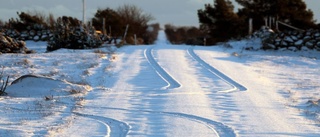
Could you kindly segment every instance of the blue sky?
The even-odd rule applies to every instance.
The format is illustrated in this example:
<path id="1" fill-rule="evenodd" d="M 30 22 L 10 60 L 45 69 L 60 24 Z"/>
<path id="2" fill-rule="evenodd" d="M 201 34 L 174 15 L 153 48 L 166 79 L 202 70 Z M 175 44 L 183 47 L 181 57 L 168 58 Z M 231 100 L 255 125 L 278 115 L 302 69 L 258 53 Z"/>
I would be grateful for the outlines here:
<path id="1" fill-rule="evenodd" d="M 109 7 L 114 9 L 124 4 L 132 4 L 136 5 L 142 9 L 146 12 L 151 14 L 157 19 L 152 22 L 157 22 L 163 25 L 169 23 L 176 25 L 192 26 L 198 26 L 197 10 L 203 8 L 205 3 L 213 3 L 213 0 L 86 0 L 87 6 L 86 15 L 86 19 L 91 19 L 98 8 L 104 8 Z M 43 14 L 53 13 L 56 17 L 64 15 L 70 16 L 82 19 L 82 0 L 0 0 L 0 20 L 6 21 L 12 17 L 17 18 L 16 11 L 39 11 L 45 13 Z M 314 14 L 314 18 L 320 22 L 320 5 L 319 0 L 305 0 L 309 9 L 313 10 Z M 238 6 L 234 1 L 234 3 L 237 8 Z"/>

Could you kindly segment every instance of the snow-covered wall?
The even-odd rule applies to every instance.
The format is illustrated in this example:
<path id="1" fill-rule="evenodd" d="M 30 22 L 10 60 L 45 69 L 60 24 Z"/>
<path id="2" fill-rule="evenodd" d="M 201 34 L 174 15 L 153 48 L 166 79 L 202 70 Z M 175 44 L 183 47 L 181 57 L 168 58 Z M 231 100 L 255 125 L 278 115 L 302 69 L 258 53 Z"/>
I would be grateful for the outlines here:
<path id="1" fill-rule="evenodd" d="M 312 29 L 301 32 L 297 31 L 290 31 L 275 33 L 271 34 L 270 37 L 267 38 L 263 40 L 263 49 L 271 49 L 278 50 L 287 49 L 296 51 L 297 50 L 305 50 L 307 49 L 316 50 L 320 51 L 320 30 L 315 30 Z"/>
<path id="2" fill-rule="evenodd" d="M 4 29 L 3 32 L 4 35 L 15 39 L 22 40 L 27 40 L 42 41 L 46 41 L 53 37 L 52 31 L 50 30 L 44 29 L 40 30 L 30 29 L 20 32 L 16 30 L 12 29 Z"/>
<path id="3" fill-rule="evenodd" d="M 68 23 L 61 21 L 57 23 L 55 29 L 53 30 L 43 27 L 32 27 L 28 26 L 26 29 L 22 29 L 22 31 L 18 31 L 15 29 L 6 29 L 4 28 L 0 29 L 0 35 L 6 36 L 6 39 L 13 39 L 19 41 L 19 40 L 24 41 L 30 40 L 37 41 L 48 41 L 48 45 L 47 50 L 50 51 L 55 50 L 61 48 L 76 49 L 80 49 L 95 48 L 101 46 L 103 42 L 100 35 L 96 34 L 95 29 L 90 26 L 84 26 L 79 24 L 76 26 L 72 26 Z M 6 43 L 6 48 L 0 46 L 0 52 L 5 53 L 9 53 L 5 51 L 15 51 L 15 48 L 9 50 L 10 44 Z M 10 47 L 15 47 L 14 45 Z"/>

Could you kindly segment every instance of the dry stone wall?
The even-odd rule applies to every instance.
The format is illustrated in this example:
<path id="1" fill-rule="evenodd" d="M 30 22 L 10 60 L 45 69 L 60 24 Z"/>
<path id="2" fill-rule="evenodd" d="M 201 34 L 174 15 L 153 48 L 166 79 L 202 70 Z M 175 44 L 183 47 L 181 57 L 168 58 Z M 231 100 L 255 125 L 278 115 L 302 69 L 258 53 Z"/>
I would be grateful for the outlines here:
<path id="1" fill-rule="evenodd" d="M 53 37 L 52 31 L 50 30 L 42 29 L 44 30 L 38 30 L 30 29 L 32 30 L 27 30 L 20 32 L 16 30 L 12 29 L 7 29 L 3 32 L 5 35 L 18 40 L 25 40 L 42 41 L 46 41 L 51 40 L 49 39 Z"/>
<path id="2" fill-rule="evenodd" d="M 320 30 L 316 30 L 310 29 L 311 30 L 301 31 L 290 31 L 275 33 L 272 34 L 268 37 L 263 39 L 262 44 L 263 42 L 263 46 L 262 49 L 284 50 L 286 50 L 286 49 L 295 51 L 300 50 L 316 50 L 320 51 Z"/>
<path id="3" fill-rule="evenodd" d="M 94 28 L 87 26 L 83 26 L 79 24 L 78 26 L 70 26 L 70 24 L 62 22 L 58 22 L 54 30 L 43 28 L 45 27 L 32 27 L 28 26 L 26 30 L 18 31 L 14 29 L 6 29 L 4 28 L 0 29 L 1 38 L 6 41 L 1 41 L 5 46 L 0 47 L 0 52 L 5 53 L 12 53 L 10 52 L 16 53 L 17 49 L 16 48 L 17 42 L 21 40 L 21 42 L 28 40 L 39 41 L 48 41 L 47 50 L 50 51 L 55 50 L 61 48 L 78 49 L 95 48 L 101 46 L 103 42 L 100 36 L 96 34 Z M 16 41 L 16 43 L 8 42 L 8 40 L 12 41 Z M 15 44 L 10 46 L 9 47 L 8 43 Z"/>

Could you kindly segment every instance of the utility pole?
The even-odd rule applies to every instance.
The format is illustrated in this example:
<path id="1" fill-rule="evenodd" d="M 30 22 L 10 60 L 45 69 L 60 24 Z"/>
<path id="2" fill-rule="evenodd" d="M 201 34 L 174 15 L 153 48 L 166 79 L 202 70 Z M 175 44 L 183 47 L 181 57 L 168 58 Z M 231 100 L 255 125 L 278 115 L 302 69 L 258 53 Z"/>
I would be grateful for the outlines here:
<path id="1" fill-rule="evenodd" d="M 83 18 L 82 21 L 84 25 L 85 23 L 85 8 L 86 8 L 85 4 L 85 0 L 83 0 Z"/>

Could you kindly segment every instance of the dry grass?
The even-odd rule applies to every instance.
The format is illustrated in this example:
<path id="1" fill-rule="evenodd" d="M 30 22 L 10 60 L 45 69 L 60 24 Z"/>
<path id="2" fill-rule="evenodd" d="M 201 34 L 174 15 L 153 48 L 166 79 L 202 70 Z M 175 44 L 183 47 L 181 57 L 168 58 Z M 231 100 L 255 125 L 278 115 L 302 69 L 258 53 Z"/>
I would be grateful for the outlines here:
<path id="1" fill-rule="evenodd" d="M 89 76 L 91 74 L 89 70 L 85 70 L 85 72 L 84 70 L 82 74 L 86 76 Z"/>
<path id="2" fill-rule="evenodd" d="M 107 54 L 108 52 L 103 51 L 99 49 L 95 50 L 92 52 L 99 54 Z"/>
<path id="3" fill-rule="evenodd" d="M 103 51 L 99 49 L 92 51 L 97 54 L 98 58 L 106 58 L 106 55 L 110 53 L 109 52 Z"/>
<path id="4" fill-rule="evenodd" d="M 7 87 L 9 78 L 9 77 L 8 75 L 6 79 L 4 78 L 2 77 L 4 77 L 3 74 L 4 71 L 2 69 L 2 72 L 0 74 L 0 87 L 1 85 L 0 90 L 0 96 L 7 95 L 7 93 L 5 91 Z"/>
<path id="5" fill-rule="evenodd" d="M 117 58 L 118 57 L 114 54 L 112 54 L 109 59 L 111 61 L 115 61 Z"/>
<path id="6" fill-rule="evenodd" d="M 8 75 L 6 80 L 4 79 L 2 79 L 2 75 L 0 75 L 0 87 L 1 85 L 0 90 L 0 96 L 7 95 L 6 91 L 5 93 L 8 83 L 9 77 Z"/>
<path id="7" fill-rule="evenodd" d="M 19 65 L 24 66 L 28 66 L 32 63 L 27 59 L 26 58 L 24 59 L 23 59 L 17 62 L 16 64 Z"/>
<path id="8" fill-rule="evenodd" d="M 72 94 L 77 94 L 81 93 L 81 90 L 77 89 L 71 89 L 69 92 Z"/>

